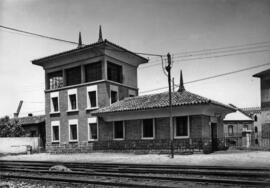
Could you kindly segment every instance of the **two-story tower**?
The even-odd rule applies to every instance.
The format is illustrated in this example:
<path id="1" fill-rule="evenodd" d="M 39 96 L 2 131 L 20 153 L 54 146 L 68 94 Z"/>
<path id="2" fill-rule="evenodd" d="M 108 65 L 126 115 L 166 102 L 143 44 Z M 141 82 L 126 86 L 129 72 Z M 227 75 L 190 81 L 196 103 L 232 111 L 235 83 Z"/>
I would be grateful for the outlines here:
<path id="1" fill-rule="evenodd" d="M 91 116 L 91 111 L 95 110 L 101 107 L 109 106 L 113 103 L 126 97 L 138 96 L 137 77 L 137 69 L 140 64 L 147 63 L 147 59 L 136 54 L 102 38 L 101 27 L 98 42 L 84 46 L 81 41 L 81 35 L 79 39 L 78 47 L 74 49 L 39 59 L 33 60 L 32 63 L 36 65 L 42 66 L 45 71 L 45 103 L 46 125 L 46 146 L 48 151 L 67 151 L 72 150 L 87 151 L 91 150 L 91 142 L 98 141 L 101 127 L 99 127 L 97 117 Z"/>

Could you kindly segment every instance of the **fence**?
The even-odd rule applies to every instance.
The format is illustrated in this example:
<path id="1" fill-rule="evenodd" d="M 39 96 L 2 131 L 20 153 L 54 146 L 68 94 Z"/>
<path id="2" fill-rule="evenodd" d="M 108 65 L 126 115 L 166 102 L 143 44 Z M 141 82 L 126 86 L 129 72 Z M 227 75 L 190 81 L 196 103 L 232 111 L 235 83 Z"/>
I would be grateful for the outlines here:
<path id="1" fill-rule="evenodd" d="M 248 139 L 246 134 L 241 134 L 225 135 L 225 140 L 226 146 L 230 147 L 241 148 L 247 148 L 256 149 L 269 150 L 270 148 L 270 132 L 265 133 L 261 134 L 262 133 L 256 133 L 252 132 L 252 134 L 251 132 Z M 249 144 L 246 143 L 250 142 L 249 143 Z"/>
<path id="2" fill-rule="evenodd" d="M 3 137 L 5 138 L 0 138 L 0 153 L 13 153 L 11 154 L 26 153 L 27 151 L 27 146 L 31 146 L 32 147 L 32 151 L 39 151 L 40 145 L 40 138 L 38 137 Z"/>

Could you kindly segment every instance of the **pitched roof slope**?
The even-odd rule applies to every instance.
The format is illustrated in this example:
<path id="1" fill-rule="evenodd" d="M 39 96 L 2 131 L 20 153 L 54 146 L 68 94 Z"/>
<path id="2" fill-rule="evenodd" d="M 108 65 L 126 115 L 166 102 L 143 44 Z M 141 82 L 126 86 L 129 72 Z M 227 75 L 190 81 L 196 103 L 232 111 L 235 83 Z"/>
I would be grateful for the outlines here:
<path id="1" fill-rule="evenodd" d="M 147 62 L 149 60 L 135 53 L 120 46 L 105 39 L 104 41 L 99 41 L 91 44 L 85 45 L 83 45 L 79 48 L 77 48 L 62 52 L 48 56 L 41 58 L 33 60 L 32 59 L 32 63 L 38 65 L 40 60 L 41 61 L 47 60 L 60 56 L 75 53 L 78 51 L 84 50 L 85 49 L 102 45 L 106 45 L 107 44 L 115 47 L 120 49 L 121 51 L 126 52 L 127 52 L 136 56 L 142 59 Z"/>
<path id="2" fill-rule="evenodd" d="M 240 109 L 247 113 L 251 115 L 253 114 L 257 114 L 261 113 L 261 107 L 249 107 L 245 108 L 242 108 Z"/>
<path id="3" fill-rule="evenodd" d="M 169 107 L 169 97 L 168 92 L 163 93 L 133 97 L 126 98 L 122 100 L 112 104 L 111 106 L 105 107 L 92 112 L 92 114 L 100 114 L 112 112 L 133 111 L 144 110 L 162 108 Z M 172 95 L 172 105 L 173 107 L 182 106 L 192 105 L 205 104 L 210 104 L 210 103 L 224 107 L 229 109 L 234 110 L 232 107 L 209 99 L 192 93 L 188 91 L 185 90 L 181 92 L 173 92 Z"/>
<path id="4" fill-rule="evenodd" d="M 231 113 L 226 115 L 223 121 L 253 121 L 253 119 L 244 113 L 242 113 L 242 112 L 238 110 L 238 111 Z"/>

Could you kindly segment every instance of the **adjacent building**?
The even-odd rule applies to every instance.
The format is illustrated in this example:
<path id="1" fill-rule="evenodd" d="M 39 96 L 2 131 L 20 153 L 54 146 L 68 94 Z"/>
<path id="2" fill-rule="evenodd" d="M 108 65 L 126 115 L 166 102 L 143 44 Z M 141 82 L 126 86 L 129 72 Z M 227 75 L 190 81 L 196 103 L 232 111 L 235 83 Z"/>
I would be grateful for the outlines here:
<path id="1" fill-rule="evenodd" d="M 270 69 L 267 69 L 267 70 L 260 72 L 252 76 L 260 78 L 261 94 L 261 120 L 262 128 L 261 126 L 262 133 L 262 137 L 270 137 Z"/>
<path id="2" fill-rule="evenodd" d="M 138 55 L 107 40 L 103 40 L 101 30 L 97 42 L 89 45 L 83 45 L 79 36 L 79 46 L 75 49 L 32 61 L 33 64 L 43 67 L 46 81 L 45 92 L 46 134 L 46 147 L 49 152 L 89 152 L 95 150 L 113 150 L 124 151 L 145 150 L 149 151 L 169 149 L 170 145 L 169 106 L 169 97 L 168 92 L 150 95 L 138 96 L 137 69 L 139 65 L 147 63 L 148 59 Z M 204 141 L 212 141 L 213 145 L 217 148 L 219 138 L 223 138 L 223 125 L 222 120 L 226 114 L 235 111 L 232 107 L 200 96 L 185 90 L 182 80 L 178 91 L 172 93 L 173 136 L 176 149 L 191 147 L 200 149 Z"/>

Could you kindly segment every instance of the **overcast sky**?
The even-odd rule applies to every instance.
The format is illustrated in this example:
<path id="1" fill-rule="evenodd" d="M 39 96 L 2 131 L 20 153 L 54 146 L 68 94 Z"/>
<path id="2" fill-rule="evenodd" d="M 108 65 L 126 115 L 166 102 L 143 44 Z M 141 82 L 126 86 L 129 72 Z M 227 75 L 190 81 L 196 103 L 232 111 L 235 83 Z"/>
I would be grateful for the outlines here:
<path id="1" fill-rule="evenodd" d="M 127 49 L 138 52 L 161 54 L 186 52 L 237 45 L 243 45 L 270 41 L 270 0 L 161 0 L 75 0 L 0 0 L 0 25 L 11 27 L 36 33 L 73 41 L 78 41 L 78 31 L 82 32 L 83 43 L 87 44 L 96 42 L 98 38 L 98 26 L 102 25 L 103 37 Z M 74 48 L 76 45 L 20 34 L 0 28 L 0 86 L 1 90 L 0 107 L 0 116 L 13 114 L 16 110 L 20 99 L 25 101 L 21 111 L 21 117 L 31 112 L 35 114 L 44 114 L 44 72 L 42 68 L 31 64 L 31 60 Z M 266 66 L 239 73 L 194 83 L 186 84 L 186 89 L 192 92 L 227 104 L 231 103 L 240 107 L 260 106 L 260 83 L 258 78 L 253 78 L 252 75 L 270 67 Z M 227 55 L 220 57 L 214 57 L 213 53 L 208 54 L 213 58 L 202 58 L 183 62 L 180 58 L 174 58 L 172 75 L 175 79 L 176 85 L 179 81 L 179 71 L 183 69 L 184 81 L 186 82 L 270 62 L 270 49 L 269 45 L 256 53 L 247 53 L 239 55 Z M 140 92 L 167 86 L 167 79 L 162 70 L 160 61 L 156 58 L 149 56 L 150 60 L 149 65 L 143 65 L 138 70 L 138 83 Z M 157 63 L 157 66 L 146 67 Z M 157 90 L 161 92 L 166 90 Z"/>

